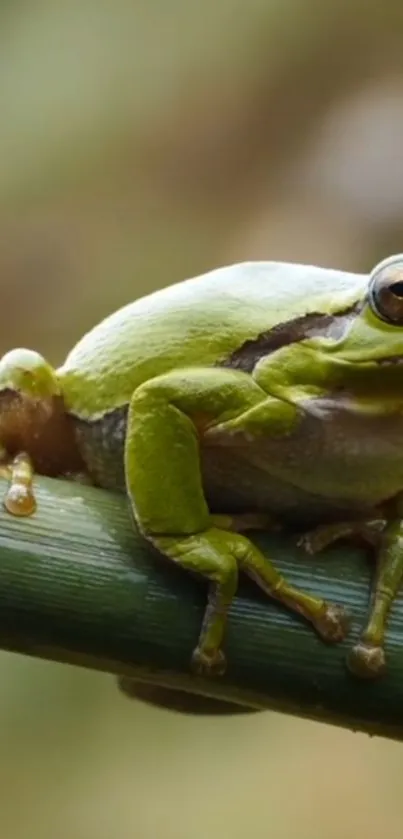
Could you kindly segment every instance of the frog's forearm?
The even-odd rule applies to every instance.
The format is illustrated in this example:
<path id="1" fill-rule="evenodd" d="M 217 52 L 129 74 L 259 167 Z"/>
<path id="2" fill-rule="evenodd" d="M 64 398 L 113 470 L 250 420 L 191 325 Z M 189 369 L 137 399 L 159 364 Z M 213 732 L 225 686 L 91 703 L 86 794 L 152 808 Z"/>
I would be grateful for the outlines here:
<path id="1" fill-rule="evenodd" d="M 367 613 L 369 565 L 358 551 L 333 549 L 331 561 L 324 563 L 322 558 L 309 559 L 296 549 L 294 540 L 283 541 L 274 536 L 255 537 L 264 552 L 271 553 L 274 545 L 279 567 L 293 583 L 315 591 L 319 595 L 345 604 L 353 615 L 353 626 L 347 642 L 329 648 L 301 620 L 257 594 L 255 588 L 237 597 L 231 610 L 226 641 L 228 652 L 228 671 L 221 679 L 204 681 L 189 676 L 189 656 L 198 634 L 205 603 L 204 585 L 177 571 L 170 563 L 154 559 L 151 550 L 133 531 L 125 499 L 73 483 L 44 480 L 37 482 L 38 512 L 33 518 L 19 519 L 0 512 L 0 646 L 9 650 L 136 677 L 155 689 L 155 685 L 191 692 L 199 706 L 205 696 L 258 709 L 270 708 L 403 740 L 403 595 L 399 596 L 393 606 L 388 637 L 388 671 L 383 680 L 365 685 L 365 702 L 362 684 L 346 672 L 345 654 L 358 635 Z M 1 481 L 0 490 L 5 491 L 5 481 Z"/>

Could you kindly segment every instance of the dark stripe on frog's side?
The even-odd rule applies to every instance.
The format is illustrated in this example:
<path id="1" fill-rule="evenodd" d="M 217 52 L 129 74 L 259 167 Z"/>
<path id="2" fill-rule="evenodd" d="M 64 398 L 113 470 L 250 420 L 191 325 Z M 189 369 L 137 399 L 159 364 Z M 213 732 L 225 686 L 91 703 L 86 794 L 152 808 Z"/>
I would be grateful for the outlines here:
<path id="1" fill-rule="evenodd" d="M 284 346 L 300 342 L 306 338 L 322 337 L 337 340 L 344 336 L 362 307 L 361 301 L 334 315 L 311 313 L 277 325 L 271 329 L 262 333 L 255 338 L 247 340 L 224 360 L 217 362 L 216 366 L 241 370 L 250 374 L 258 362 L 264 357 L 269 355 Z"/>
<path id="2" fill-rule="evenodd" d="M 125 490 L 124 471 L 124 446 L 127 422 L 128 404 L 105 414 L 102 418 L 95 420 L 87 420 L 80 418 L 74 418 L 74 422 L 79 450 L 94 483 L 107 489 Z M 363 304 L 359 303 L 334 315 L 312 313 L 281 324 L 247 341 L 227 358 L 216 362 L 217 367 L 234 368 L 250 373 L 262 357 L 269 355 L 284 346 L 301 341 L 308 337 L 328 337 L 338 340 L 345 334 Z"/>

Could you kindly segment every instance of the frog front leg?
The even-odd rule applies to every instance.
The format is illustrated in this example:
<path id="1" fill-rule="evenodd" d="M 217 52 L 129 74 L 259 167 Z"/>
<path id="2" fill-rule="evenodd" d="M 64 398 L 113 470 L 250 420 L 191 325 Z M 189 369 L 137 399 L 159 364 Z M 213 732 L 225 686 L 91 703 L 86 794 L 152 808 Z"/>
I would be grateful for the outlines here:
<path id="1" fill-rule="evenodd" d="M 358 642 L 350 652 L 347 662 L 350 671 L 355 675 L 366 678 L 372 678 L 381 675 L 385 669 L 386 663 L 384 646 L 389 612 L 401 585 L 403 577 L 403 522 L 400 518 L 386 523 L 380 538 L 376 559 L 376 574 L 367 624 Z"/>
<path id="2" fill-rule="evenodd" d="M 230 425 L 235 420 L 238 427 L 248 427 L 248 416 L 253 415 L 249 434 L 258 420 L 266 435 L 283 435 L 297 420 L 297 411 L 293 405 L 271 397 L 247 374 L 231 369 L 192 369 L 171 372 L 151 380 L 139 387 L 133 395 L 129 409 L 125 451 L 125 469 L 127 490 L 139 528 L 160 552 L 183 567 L 207 578 L 210 583 L 208 602 L 198 643 L 193 655 L 193 664 L 198 673 L 223 673 L 225 662 L 222 645 L 227 613 L 237 588 L 239 566 L 270 596 L 280 601 L 309 620 L 323 638 L 329 641 L 342 640 L 347 628 L 345 612 L 341 607 L 329 604 L 290 585 L 249 539 L 222 527 L 223 520 L 210 515 L 203 491 L 200 463 L 200 446 L 202 438 L 214 427 Z"/>
<path id="3" fill-rule="evenodd" d="M 300 538 L 299 543 L 310 554 L 317 553 L 340 539 L 350 539 L 363 541 L 375 552 L 376 564 L 376 571 L 368 617 L 366 626 L 347 658 L 347 666 L 353 674 L 362 678 L 376 678 L 384 672 L 386 665 L 384 645 L 388 618 L 391 606 L 400 588 L 403 576 L 403 521 L 398 517 L 389 522 L 379 517 L 366 522 L 345 522 L 320 526 Z"/>

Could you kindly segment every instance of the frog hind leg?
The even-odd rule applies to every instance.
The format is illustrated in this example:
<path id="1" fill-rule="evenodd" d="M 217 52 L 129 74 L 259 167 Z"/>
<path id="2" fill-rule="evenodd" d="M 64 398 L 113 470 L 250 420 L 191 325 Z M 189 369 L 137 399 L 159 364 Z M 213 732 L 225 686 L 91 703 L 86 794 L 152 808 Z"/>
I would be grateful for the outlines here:
<path id="1" fill-rule="evenodd" d="M 358 642 L 350 652 L 347 662 L 348 668 L 353 674 L 362 678 L 375 678 L 383 674 L 386 668 L 385 639 L 390 611 L 392 605 L 398 593 L 403 577 L 403 522 L 400 519 L 386 523 L 381 536 L 376 558 L 376 574 L 372 594 L 368 620 Z"/>
<path id="2" fill-rule="evenodd" d="M 309 553 L 316 553 L 339 539 L 353 538 L 363 540 L 376 554 L 376 572 L 367 622 L 358 641 L 348 655 L 347 665 L 351 673 L 358 677 L 368 679 L 380 677 L 386 669 L 386 658 L 384 646 L 390 609 L 399 590 L 403 577 L 403 523 L 399 518 L 390 522 L 380 519 L 375 519 L 368 522 L 345 522 L 321 526 L 304 535 L 299 542 Z"/>
<path id="3" fill-rule="evenodd" d="M 248 418 L 251 414 L 253 429 L 259 414 L 266 434 L 283 432 L 294 417 L 295 409 L 292 405 L 270 398 L 251 377 L 239 371 L 195 368 L 189 370 L 178 370 L 155 378 L 140 386 L 133 395 L 129 408 L 125 447 L 125 470 L 127 490 L 140 531 L 163 554 L 184 568 L 197 573 L 210 582 L 208 600 L 200 635 L 192 659 L 193 667 L 199 674 L 223 673 L 226 665 L 222 647 L 227 613 L 236 592 L 239 567 L 255 580 L 266 593 L 305 617 L 327 641 L 335 641 L 344 637 L 347 628 L 344 610 L 303 592 L 287 583 L 271 563 L 248 538 L 221 526 L 209 513 L 203 490 L 199 456 L 200 438 L 209 422 L 222 425 L 236 417 L 238 425 L 248 426 Z"/>

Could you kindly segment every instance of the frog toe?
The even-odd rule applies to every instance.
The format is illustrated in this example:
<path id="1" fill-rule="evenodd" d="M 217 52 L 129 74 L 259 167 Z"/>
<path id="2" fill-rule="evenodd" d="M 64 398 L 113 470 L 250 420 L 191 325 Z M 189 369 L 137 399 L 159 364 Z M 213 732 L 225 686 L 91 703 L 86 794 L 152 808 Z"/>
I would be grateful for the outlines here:
<path id="1" fill-rule="evenodd" d="M 385 652 L 382 646 L 362 641 L 359 641 L 352 649 L 347 659 L 347 664 L 348 668 L 352 674 L 358 677 L 366 679 L 372 679 L 377 678 L 385 672 L 386 664 Z"/>
<path id="2" fill-rule="evenodd" d="M 321 616 L 316 619 L 315 624 L 316 630 L 324 640 L 330 643 L 336 643 L 340 642 L 347 636 L 350 625 L 350 618 L 345 608 L 337 604 L 331 604 L 327 603 Z"/>
<path id="3" fill-rule="evenodd" d="M 209 652 L 202 650 L 201 647 L 197 647 L 194 651 L 192 657 L 192 669 L 195 674 L 199 676 L 210 677 L 224 675 L 226 668 L 226 659 L 223 651 L 219 649 Z"/>

